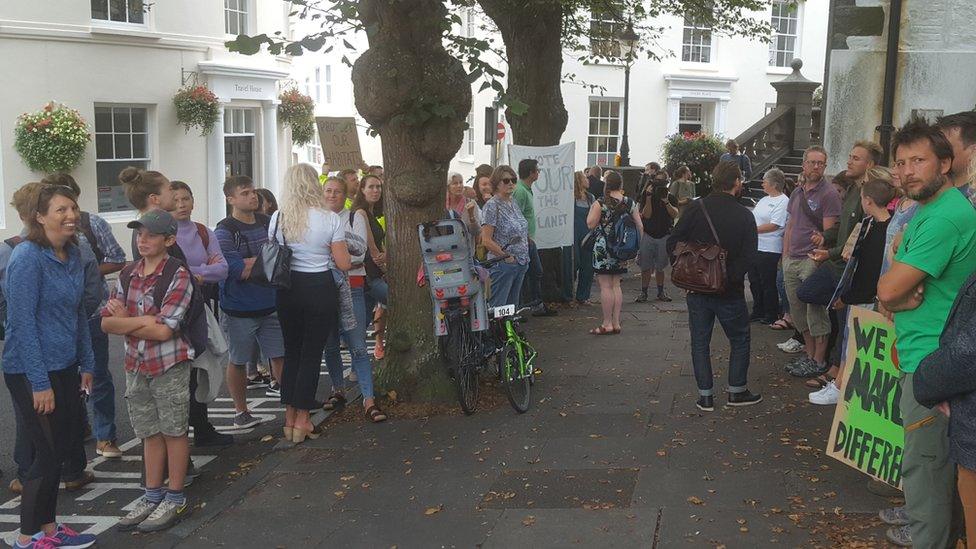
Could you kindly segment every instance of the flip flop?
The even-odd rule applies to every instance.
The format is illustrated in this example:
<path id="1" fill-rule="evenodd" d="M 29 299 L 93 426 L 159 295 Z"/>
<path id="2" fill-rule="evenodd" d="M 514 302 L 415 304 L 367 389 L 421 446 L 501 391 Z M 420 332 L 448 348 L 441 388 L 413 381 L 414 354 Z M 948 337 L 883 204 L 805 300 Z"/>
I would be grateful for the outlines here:
<path id="1" fill-rule="evenodd" d="M 613 335 L 615 330 L 611 329 L 607 329 L 600 325 L 599 327 L 589 330 L 590 335 Z"/>
<path id="2" fill-rule="evenodd" d="M 787 330 L 793 330 L 794 328 L 793 324 L 788 321 L 784 319 L 779 319 L 773 323 L 769 325 L 771 329 L 780 331 Z"/>

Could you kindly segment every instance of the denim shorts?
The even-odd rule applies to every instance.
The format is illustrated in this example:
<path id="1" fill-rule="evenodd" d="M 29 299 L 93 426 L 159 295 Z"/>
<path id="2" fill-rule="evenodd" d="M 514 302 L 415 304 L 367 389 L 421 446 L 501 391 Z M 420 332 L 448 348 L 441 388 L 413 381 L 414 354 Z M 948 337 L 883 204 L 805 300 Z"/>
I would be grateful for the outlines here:
<path id="1" fill-rule="evenodd" d="M 172 437 L 179 437 L 187 434 L 188 430 L 190 393 L 190 373 L 192 361 L 185 361 L 171 367 L 161 375 L 151 378 L 141 373 L 126 371 L 126 385 L 125 398 L 133 430 L 137 438 L 144 439 L 160 434 Z"/>
<path id="2" fill-rule="evenodd" d="M 284 348 L 282 332 L 277 313 L 273 313 L 259 317 L 235 317 L 224 312 L 220 318 L 220 323 L 227 338 L 229 350 L 229 359 L 231 363 L 240 366 L 253 362 L 256 356 L 262 356 L 271 359 L 284 357 Z"/>

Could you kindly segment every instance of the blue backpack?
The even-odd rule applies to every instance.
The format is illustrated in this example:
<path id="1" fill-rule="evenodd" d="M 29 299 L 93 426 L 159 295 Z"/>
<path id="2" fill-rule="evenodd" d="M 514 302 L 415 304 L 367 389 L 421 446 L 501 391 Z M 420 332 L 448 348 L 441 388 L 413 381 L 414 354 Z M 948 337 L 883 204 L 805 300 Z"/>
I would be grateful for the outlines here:
<path id="1" fill-rule="evenodd" d="M 609 234 L 604 233 L 608 254 L 619 261 L 627 261 L 635 258 L 638 254 L 640 243 L 640 233 L 631 214 L 633 203 L 631 199 L 625 197 L 623 201 L 616 205 L 611 216 L 611 225 L 612 229 Z"/>

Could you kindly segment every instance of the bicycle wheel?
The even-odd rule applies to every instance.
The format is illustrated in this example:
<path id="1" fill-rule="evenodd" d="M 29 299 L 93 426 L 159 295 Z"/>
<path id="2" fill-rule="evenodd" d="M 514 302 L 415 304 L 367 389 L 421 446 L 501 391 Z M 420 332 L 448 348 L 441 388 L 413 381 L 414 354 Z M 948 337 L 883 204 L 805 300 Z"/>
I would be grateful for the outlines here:
<path id="1" fill-rule="evenodd" d="M 444 346 L 445 355 L 455 387 L 459 404 L 467 416 L 476 412 L 479 391 L 478 380 L 477 363 L 474 358 L 479 350 L 475 335 L 470 330 L 465 318 L 459 316 L 448 319 L 448 330 L 447 339 Z"/>
<path id="2" fill-rule="evenodd" d="M 499 369 L 508 399 L 513 408 L 519 413 L 525 413 L 531 407 L 531 394 L 530 375 L 524 362 L 520 357 L 520 352 L 523 348 L 519 342 L 509 340 L 503 347 L 498 356 Z"/>

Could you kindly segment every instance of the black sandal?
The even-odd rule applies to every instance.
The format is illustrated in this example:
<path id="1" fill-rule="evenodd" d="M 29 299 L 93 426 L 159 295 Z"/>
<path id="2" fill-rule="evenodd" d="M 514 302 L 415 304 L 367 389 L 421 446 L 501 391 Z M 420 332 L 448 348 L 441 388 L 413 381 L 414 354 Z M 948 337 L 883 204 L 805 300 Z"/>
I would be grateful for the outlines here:
<path id="1" fill-rule="evenodd" d="M 805 384 L 808 388 L 819 389 L 823 389 L 830 382 L 836 379 L 828 374 L 823 374 L 814 378 L 813 378 L 806 381 Z"/>
<path id="2" fill-rule="evenodd" d="M 337 393 L 333 393 L 323 405 L 323 409 L 327 411 L 335 410 L 344 407 L 347 401 L 343 394 Z"/>
<path id="3" fill-rule="evenodd" d="M 387 420 L 387 415 L 383 412 L 375 405 L 372 405 L 365 410 L 366 417 L 374 423 L 379 423 Z"/>

